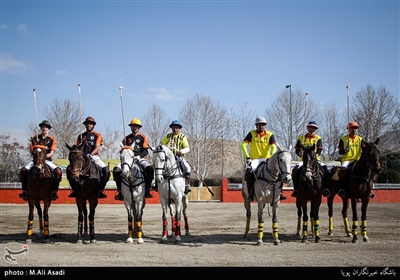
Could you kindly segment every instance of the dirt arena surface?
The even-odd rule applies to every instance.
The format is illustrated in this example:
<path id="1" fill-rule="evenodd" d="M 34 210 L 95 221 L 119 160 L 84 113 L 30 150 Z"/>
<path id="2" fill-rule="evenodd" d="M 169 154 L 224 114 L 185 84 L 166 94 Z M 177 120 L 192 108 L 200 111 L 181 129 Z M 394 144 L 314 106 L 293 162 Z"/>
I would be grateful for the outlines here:
<path id="1" fill-rule="evenodd" d="M 2 257 L 1 262 L 2 269 L 22 267 L 198 267 L 373 267 L 392 268 L 400 276 L 400 203 L 370 203 L 368 213 L 367 232 L 370 242 L 364 243 L 359 229 L 359 242 L 354 244 L 345 234 L 341 215 L 341 204 L 334 204 L 334 236 L 328 236 L 328 217 L 326 204 L 321 205 L 320 220 L 321 243 L 315 243 L 313 237 L 309 236 L 308 242 L 304 243 L 295 235 L 297 224 L 297 212 L 294 204 L 281 204 L 278 211 L 280 245 L 274 245 L 272 239 L 272 223 L 266 206 L 265 210 L 264 241 L 263 246 L 257 246 L 257 204 L 252 204 L 252 213 L 251 230 L 248 239 L 243 237 L 245 226 L 245 210 L 242 203 L 190 202 L 188 213 L 191 236 L 184 236 L 184 223 L 182 219 L 182 244 L 176 245 L 171 237 L 167 244 L 160 244 L 162 229 L 161 206 L 157 204 L 149 204 L 145 207 L 143 220 L 144 244 L 126 243 L 128 227 L 126 211 L 124 205 L 99 204 L 95 216 L 96 243 L 76 244 L 77 226 L 77 205 L 59 205 L 55 204 L 50 207 L 50 242 L 44 243 L 38 236 L 39 221 L 35 212 L 33 243 L 25 244 L 28 210 L 28 205 L 0 204 L 1 246 Z M 6 255 L 8 250 L 15 252 L 23 250 L 28 245 L 28 252 L 14 256 L 15 262 L 10 262 Z M 350 213 L 350 225 L 352 221 Z"/>

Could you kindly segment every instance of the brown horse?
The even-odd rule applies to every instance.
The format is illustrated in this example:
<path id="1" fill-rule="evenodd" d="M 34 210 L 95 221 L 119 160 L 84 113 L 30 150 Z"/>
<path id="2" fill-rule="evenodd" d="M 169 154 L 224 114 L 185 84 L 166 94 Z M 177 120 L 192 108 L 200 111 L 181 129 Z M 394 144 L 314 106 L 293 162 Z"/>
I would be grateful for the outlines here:
<path id="1" fill-rule="evenodd" d="M 78 146 L 74 145 L 72 147 L 66 143 L 66 146 L 70 151 L 68 159 L 70 164 L 67 168 L 67 178 L 71 187 L 76 194 L 76 203 L 78 210 L 78 224 L 77 243 L 83 243 L 83 235 L 88 235 L 88 218 L 89 220 L 90 240 L 91 244 L 96 242 L 95 235 L 94 219 L 95 215 L 95 210 L 98 204 L 98 195 L 101 186 L 100 179 L 100 171 L 96 165 L 86 154 L 83 149 L 83 144 Z M 87 201 L 89 204 L 89 214 L 88 216 Z"/>
<path id="2" fill-rule="evenodd" d="M 306 242 L 308 235 L 308 222 L 307 205 L 310 201 L 310 218 L 312 235 L 315 236 L 315 242 L 320 243 L 319 216 L 319 211 L 322 200 L 322 186 L 324 173 L 321 166 L 318 162 L 316 153 L 315 152 L 315 145 L 308 147 L 302 147 L 302 153 L 303 165 L 298 170 L 297 175 L 293 174 L 294 178 L 293 183 L 297 185 L 298 195 L 296 199 L 296 204 L 298 217 L 297 232 L 300 236 L 301 220 L 302 216 L 302 243 Z"/>
<path id="3" fill-rule="evenodd" d="M 352 212 L 353 216 L 352 217 L 353 222 L 351 235 L 353 236 L 352 242 L 357 244 L 358 224 L 357 205 L 358 201 L 361 201 L 361 233 L 364 242 L 368 242 L 370 240 L 367 236 L 367 210 L 370 199 L 370 195 L 373 187 L 373 183 L 379 173 L 381 168 L 380 159 L 380 152 L 377 145 L 380 141 L 379 137 L 373 142 L 366 142 L 364 147 L 362 147 L 362 151 L 360 159 L 352 163 L 347 167 L 335 167 L 331 169 L 332 178 L 331 179 L 330 186 L 331 190 L 336 190 L 338 187 L 346 189 L 346 197 L 342 200 L 343 202 L 342 213 L 346 228 L 347 212 L 349 205 L 348 200 L 351 199 Z M 331 196 L 328 201 L 328 205 L 331 221 L 332 203 L 329 204 L 329 200 L 333 200 L 334 193 L 331 191 Z"/>
<path id="4" fill-rule="evenodd" d="M 51 205 L 51 199 L 53 179 L 51 171 L 49 167 L 45 162 L 47 153 L 46 152 L 46 142 L 44 145 L 40 145 L 35 137 L 31 137 L 32 149 L 31 153 L 33 160 L 33 166 L 29 171 L 27 185 L 28 198 L 29 212 L 28 219 L 26 243 L 32 243 L 32 232 L 34 216 L 34 208 L 36 208 L 39 219 L 39 225 L 40 229 L 39 236 L 44 238 L 44 242 L 49 242 L 49 217 L 48 213 Z M 41 207 L 41 201 L 43 201 L 43 210 Z"/>

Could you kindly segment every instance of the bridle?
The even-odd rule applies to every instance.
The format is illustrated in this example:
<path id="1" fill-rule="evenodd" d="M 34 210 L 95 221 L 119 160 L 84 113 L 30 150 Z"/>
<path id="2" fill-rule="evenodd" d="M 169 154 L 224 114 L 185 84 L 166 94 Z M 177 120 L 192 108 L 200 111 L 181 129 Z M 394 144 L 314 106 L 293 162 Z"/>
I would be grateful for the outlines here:
<path id="1" fill-rule="evenodd" d="M 124 146 L 120 151 L 121 155 L 124 150 L 128 150 L 132 151 L 132 155 L 130 159 L 132 161 L 130 162 L 129 162 L 126 160 L 125 159 L 123 163 L 121 159 L 121 168 L 122 170 L 125 165 L 127 166 L 129 171 L 127 176 L 125 176 L 122 172 L 122 177 L 127 180 L 130 186 L 139 186 L 144 180 L 144 176 L 138 176 L 140 172 L 140 168 L 138 165 L 138 161 L 133 155 L 133 147 L 129 146 Z M 137 166 L 135 175 L 132 175 L 132 170 L 134 165 L 136 165 Z M 139 183 L 135 184 L 133 184 L 137 179 L 142 179 Z M 136 178 L 135 180 L 131 180 L 134 178 Z"/>
<path id="2" fill-rule="evenodd" d="M 163 170 L 162 175 L 166 178 L 172 178 L 183 177 L 183 174 L 175 174 L 177 170 L 179 171 L 180 169 L 178 165 L 178 161 L 175 161 L 169 168 L 168 165 L 169 160 L 174 160 L 169 158 L 165 150 L 161 147 L 163 146 L 159 146 L 154 152 L 153 150 L 153 155 L 156 154 L 161 153 L 165 156 L 164 157 L 163 159 L 164 163 L 163 167 L 158 167 L 154 166 L 155 171 Z M 160 155 L 159 158 L 162 158 Z"/>
<path id="3" fill-rule="evenodd" d="M 72 150 L 71 149 L 70 154 L 78 154 L 76 157 L 75 162 L 78 161 L 80 162 L 79 167 L 74 169 L 71 168 L 71 173 L 79 171 L 79 177 L 84 176 L 88 176 L 87 173 L 90 169 L 90 160 L 89 158 L 84 156 L 84 154 L 81 150 L 77 149 L 78 150 Z M 76 166 L 76 164 L 73 165 Z"/>

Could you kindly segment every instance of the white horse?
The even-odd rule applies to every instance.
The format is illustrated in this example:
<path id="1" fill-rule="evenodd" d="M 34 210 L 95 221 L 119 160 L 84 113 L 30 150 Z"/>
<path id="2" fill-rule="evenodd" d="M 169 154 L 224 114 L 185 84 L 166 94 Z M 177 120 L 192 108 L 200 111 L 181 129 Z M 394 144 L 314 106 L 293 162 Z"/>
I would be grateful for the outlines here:
<path id="1" fill-rule="evenodd" d="M 258 238 L 257 245 L 263 245 L 264 223 L 263 213 L 266 203 L 270 203 L 272 207 L 272 236 L 274 241 L 274 245 L 280 244 L 280 241 L 278 237 L 278 223 L 277 214 L 280 201 L 280 194 L 284 183 L 289 183 L 291 179 L 291 164 L 292 158 L 289 150 L 277 147 L 277 151 L 267 160 L 259 165 L 259 167 L 255 170 L 256 180 L 254 184 L 255 195 L 258 206 L 258 232 L 257 236 Z M 244 206 L 246 210 L 246 227 L 244 237 L 247 238 L 250 227 L 251 213 L 251 202 L 247 198 L 247 187 L 244 183 L 242 190 L 242 195 L 244 199 Z"/>
<path id="2" fill-rule="evenodd" d="M 167 214 L 168 208 L 172 202 L 175 206 L 171 214 L 174 213 L 175 225 L 171 225 L 174 230 L 171 236 L 175 236 L 175 244 L 181 243 L 181 234 L 180 227 L 182 210 L 185 214 L 186 210 L 187 204 L 182 203 L 185 198 L 184 189 L 185 191 L 185 179 L 179 163 L 170 149 L 164 145 L 160 145 L 153 149 L 153 160 L 155 172 L 155 178 L 158 184 L 158 191 L 163 212 L 162 219 L 163 220 L 162 243 L 166 243 L 168 239 L 168 219 Z M 185 220 L 187 222 L 187 216 Z"/>
<path id="3" fill-rule="evenodd" d="M 121 143 L 120 159 L 122 172 L 121 189 L 124 198 L 124 202 L 128 215 L 128 237 L 126 241 L 128 243 L 133 243 L 133 237 L 136 236 L 138 245 L 144 243 L 142 228 L 142 216 L 146 201 L 144 196 L 145 190 L 145 181 L 144 176 L 134 156 L 133 147 L 129 146 L 125 146 Z M 133 226 L 131 225 L 133 220 Z"/>

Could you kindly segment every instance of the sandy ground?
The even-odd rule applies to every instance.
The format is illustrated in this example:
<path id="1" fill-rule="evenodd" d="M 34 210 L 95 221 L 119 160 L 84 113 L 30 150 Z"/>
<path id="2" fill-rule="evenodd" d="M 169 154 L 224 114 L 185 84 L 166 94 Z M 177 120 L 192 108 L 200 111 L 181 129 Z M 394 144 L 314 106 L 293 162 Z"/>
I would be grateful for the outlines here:
<path id="1" fill-rule="evenodd" d="M 368 211 L 367 232 L 370 242 L 363 242 L 359 229 L 359 242 L 354 244 L 345 234 L 341 215 L 341 204 L 335 204 L 334 213 L 334 236 L 328 236 L 328 218 L 326 205 L 321 205 L 320 220 L 321 243 L 315 243 L 311 235 L 306 243 L 302 243 L 299 237 L 295 235 L 297 224 L 297 212 L 294 204 L 281 204 L 278 212 L 279 222 L 279 237 L 282 243 L 274 246 L 272 238 L 272 221 L 265 208 L 264 241 L 263 246 L 257 246 L 257 204 L 252 205 L 253 213 L 251 223 L 251 230 L 248 238 L 244 238 L 245 220 L 245 210 L 242 203 L 191 202 L 188 211 L 191 236 L 185 236 L 184 223 L 182 219 L 182 242 L 178 245 L 174 244 L 174 239 L 170 237 L 166 244 L 160 244 L 162 231 L 161 206 L 157 204 L 146 205 L 144 212 L 143 231 L 145 236 L 143 244 L 126 243 L 128 229 L 127 214 L 124 205 L 99 204 L 94 218 L 97 243 L 85 242 L 81 244 L 76 244 L 77 226 L 77 209 L 75 205 L 52 205 L 50 209 L 50 242 L 44 242 L 38 235 L 39 222 L 35 211 L 33 242 L 25 245 L 28 210 L 28 205 L 0 204 L 1 244 L 1 265 L 3 269 L 13 267 L 102 267 L 169 267 L 173 266 L 186 267 L 343 267 L 394 267 L 400 276 L 400 203 L 370 203 Z M 14 252 L 25 250 L 25 253 L 15 254 L 13 263 L 7 255 L 7 250 Z"/>

